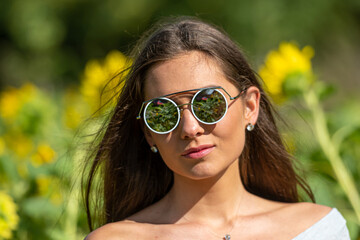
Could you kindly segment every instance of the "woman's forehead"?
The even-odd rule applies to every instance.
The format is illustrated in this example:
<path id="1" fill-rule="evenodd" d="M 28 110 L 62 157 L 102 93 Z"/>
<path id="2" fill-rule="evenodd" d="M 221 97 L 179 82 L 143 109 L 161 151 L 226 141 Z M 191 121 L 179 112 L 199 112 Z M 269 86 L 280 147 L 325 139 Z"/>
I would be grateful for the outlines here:
<path id="1" fill-rule="evenodd" d="M 158 64 L 149 69 L 145 82 L 145 99 L 149 99 L 181 91 L 192 89 L 214 86 L 220 86 L 230 82 L 225 77 L 219 65 L 216 61 L 202 53 L 194 51 L 189 53 L 181 55 L 175 58 Z"/>

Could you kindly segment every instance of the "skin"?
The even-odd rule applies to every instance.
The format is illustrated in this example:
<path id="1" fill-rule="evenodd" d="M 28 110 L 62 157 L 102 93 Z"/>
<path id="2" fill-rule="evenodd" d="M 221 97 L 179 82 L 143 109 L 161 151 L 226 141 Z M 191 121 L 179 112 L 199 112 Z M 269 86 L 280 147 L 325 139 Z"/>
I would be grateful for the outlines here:
<path id="1" fill-rule="evenodd" d="M 165 163 L 174 173 L 174 186 L 166 196 L 158 202 L 138 212 L 124 221 L 108 224 L 92 232 L 86 239 L 221 239 L 227 233 L 231 233 L 231 239 L 292 239 L 318 221 L 329 212 L 332 208 L 310 203 L 283 203 L 266 200 L 251 194 L 246 191 L 241 181 L 238 165 L 239 157 L 244 147 L 246 126 L 249 123 L 255 124 L 258 116 L 260 95 L 259 90 L 255 87 L 250 87 L 244 96 L 232 101 L 228 99 L 229 107 L 227 114 L 221 121 L 213 125 L 206 125 L 198 122 L 192 114 L 188 105 L 183 107 L 181 120 L 177 128 L 173 132 L 162 135 L 154 133 L 144 127 L 145 135 L 150 147 L 156 145 Z M 213 86 L 221 86 L 232 96 L 238 95 L 239 91 L 231 82 L 227 80 L 216 61 L 199 52 L 193 51 L 156 65 L 148 71 L 145 87 L 146 100 L 167 94 L 184 90 Z M 185 150 L 192 147 L 197 147 L 204 144 L 212 146 L 212 150 L 204 157 L 197 159 L 188 158 L 182 155 Z M 193 95 L 189 94 L 171 98 L 178 104 L 188 103 Z"/>

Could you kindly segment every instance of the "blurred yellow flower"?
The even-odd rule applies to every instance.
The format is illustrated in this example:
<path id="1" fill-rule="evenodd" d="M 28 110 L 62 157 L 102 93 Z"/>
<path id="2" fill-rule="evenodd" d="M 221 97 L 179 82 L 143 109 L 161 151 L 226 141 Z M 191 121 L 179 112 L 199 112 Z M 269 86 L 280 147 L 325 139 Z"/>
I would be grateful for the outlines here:
<path id="1" fill-rule="evenodd" d="M 7 120 L 11 120 L 15 117 L 22 105 L 31 99 L 37 92 L 37 90 L 35 86 L 29 83 L 25 83 L 20 89 L 12 88 L 14 87 L 9 87 L 4 91 L 0 94 L 0 116 Z"/>
<path id="2" fill-rule="evenodd" d="M 60 205 L 62 202 L 63 201 L 62 196 L 60 192 L 59 185 L 55 183 L 56 179 L 55 181 L 54 177 L 42 175 L 38 175 L 40 176 L 37 176 L 36 181 L 38 192 L 40 195 L 44 196 L 48 194 L 50 194 L 50 199 L 52 203 L 56 205 Z"/>
<path id="3" fill-rule="evenodd" d="M 12 231 L 16 229 L 17 226 L 19 221 L 19 217 L 16 212 L 17 210 L 17 206 L 14 202 L 12 198 L 4 192 L 0 190 L 0 239 L 11 239 L 12 237 Z"/>
<path id="4" fill-rule="evenodd" d="M 0 139 L 0 156 L 4 154 L 5 150 L 5 142 L 3 138 L 1 136 Z"/>
<path id="5" fill-rule="evenodd" d="M 36 153 L 32 155 L 31 160 L 34 166 L 39 166 L 44 164 L 53 162 L 55 158 L 56 154 L 55 152 L 49 145 L 45 144 L 39 144 L 37 148 L 37 149 Z"/>
<path id="6" fill-rule="evenodd" d="M 44 195 L 48 192 L 51 182 L 51 178 L 47 176 L 39 175 L 36 179 L 37 188 L 40 195 Z"/>
<path id="7" fill-rule="evenodd" d="M 301 51 L 296 44 L 288 42 L 282 42 L 279 47 L 279 49 L 275 51 L 271 51 L 267 56 L 264 65 L 260 68 L 259 73 L 261 77 L 264 81 L 268 92 L 272 95 L 275 100 L 281 101 L 283 98 L 283 84 L 288 76 L 295 73 L 310 74 L 312 73 L 311 59 L 312 59 L 314 55 L 314 51 L 312 47 L 306 45 Z"/>
<path id="8" fill-rule="evenodd" d="M 4 137 L 5 141 L 7 147 L 15 153 L 15 155 L 21 159 L 28 157 L 29 155 L 33 150 L 33 144 L 32 140 L 28 137 L 20 133 L 18 133 L 14 132 L 10 134 L 6 134 Z"/>
<path id="9" fill-rule="evenodd" d="M 0 113 L 3 118 L 13 118 L 16 114 L 18 110 L 20 107 L 20 100 L 18 96 L 18 90 L 14 88 L 9 88 L 9 89 L 3 92 L 0 97 Z"/>
<path id="10" fill-rule="evenodd" d="M 24 179 L 28 177 L 29 173 L 28 168 L 26 164 L 26 162 L 19 162 L 16 167 L 18 172 L 20 176 L 20 177 L 24 178 Z"/>
<path id="11" fill-rule="evenodd" d="M 72 88 L 68 88 L 65 92 L 63 99 L 64 103 L 64 113 L 62 117 L 63 119 L 63 123 L 64 123 L 66 127 L 73 129 L 77 128 L 81 122 L 84 118 L 84 117 L 89 115 L 89 111 L 88 110 L 84 104 L 82 97 L 78 92 L 78 91 Z"/>
<path id="12" fill-rule="evenodd" d="M 82 117 L 81 113 L 73 106 L 68 105 L 65 110 L 64 121 L 65 125 L 70 128 L 73 129 L 75 129 L 80 124 Z"/>
<path id="13" fill-rule="evenodd" d="M 118 85 L 120 80 L 124 77 L 127 72 L 124 72 L 122 76 L 114 78 L 116 75 L 130 66 L 131 62 L 125 55 L 118 51 L 114 50 L 108 54 L 103 62 L 96 60 L 91 60 L 87 63 L 84 71 L 84 75 L 81 84 L 80 91 L 83 96 L 90 106 L 92 112 L 98 109 L 100 105 L 108 102 L 112 97 L 116 96 L 119 92 L 123 84 Z"/>

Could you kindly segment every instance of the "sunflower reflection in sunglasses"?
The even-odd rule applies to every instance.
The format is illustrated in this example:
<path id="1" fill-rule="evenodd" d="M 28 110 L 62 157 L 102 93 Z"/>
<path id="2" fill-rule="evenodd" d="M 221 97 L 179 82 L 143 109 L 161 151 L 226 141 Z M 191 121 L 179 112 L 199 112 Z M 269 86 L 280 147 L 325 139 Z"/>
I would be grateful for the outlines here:
<path id="1" fill-rule="evenodd" d="M 220 121 L 226 114 L 228 107 L 227 99 L 219 89 L 221 89 L 229 96 L 230 100 L 234 100 L 243 94 L 247 89 L 242 90 L 237 96 L 231 97 L 224 88 L 219 86 L 217 87 L 211 87 L 194 89 L 173 93 L 143 102 L 137 118 L 140 119 L 143 108 L 144 108 L 143 115 L 144 121 L 147 127 L 152 131 L 159 134 L 165 134 L 174 130 L 180 122 L 180 107 L 190 104 L 192 113 L 199 122 L 206 124 L 214 124 Z M 188 93 L 193 91 L 197 91 L 192 98 L 191 102 L 189 103 L 178 105 L 172 100 L 168 96 Z"/>

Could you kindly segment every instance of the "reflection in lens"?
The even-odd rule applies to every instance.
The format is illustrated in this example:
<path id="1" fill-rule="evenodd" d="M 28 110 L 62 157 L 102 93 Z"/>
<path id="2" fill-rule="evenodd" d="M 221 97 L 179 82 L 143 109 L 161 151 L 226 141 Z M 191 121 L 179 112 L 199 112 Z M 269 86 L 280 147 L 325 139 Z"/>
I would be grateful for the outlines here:
<path id="1" fill-rule="evenodd" d="M 174 128 L 177 123 L 178 119 L 178 114 L 177 107 L 170 101 L 166 99 L 156 99 L 154 100 L 148 104 L 145 110 L 145 118 L 146 122 L 150 128 L 158 132 L 166 132 Z"/>
<path id="2" fill-rule="evenodd" d="M 219 92 L 214 89 L 207 89 L 198 93 L 195 98 L 193 102 L 193 111 L 197 118 L 204 122 L 209 123 L 213 123 L 221 119 L 225 113 L 226 111 L 226 101 L 223 95 Z"/>

